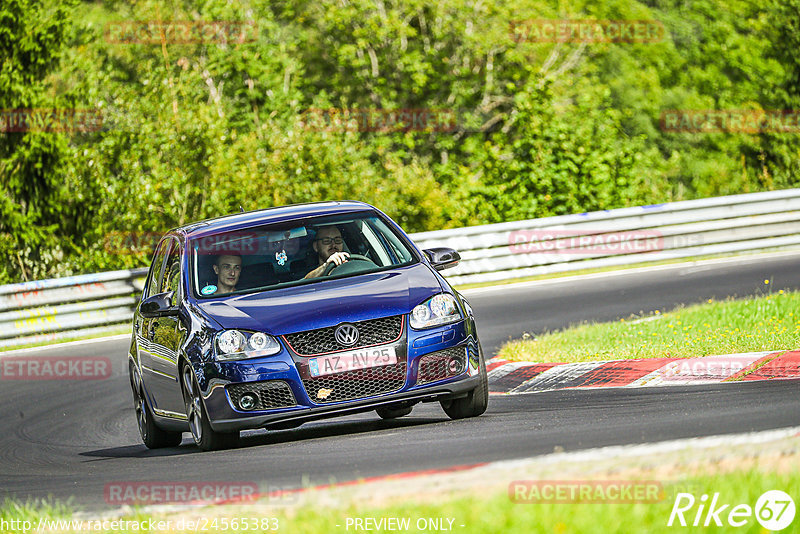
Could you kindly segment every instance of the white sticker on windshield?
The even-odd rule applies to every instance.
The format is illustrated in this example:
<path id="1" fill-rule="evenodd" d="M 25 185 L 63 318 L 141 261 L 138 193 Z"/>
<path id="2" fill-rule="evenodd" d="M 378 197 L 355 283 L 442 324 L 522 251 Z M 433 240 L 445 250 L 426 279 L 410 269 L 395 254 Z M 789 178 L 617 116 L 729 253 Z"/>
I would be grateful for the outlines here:
<path id="1" fill-rule="evenodd" d="M 207 285 L 201 289 L 201 294 L 205 295 L 209 295 L 215 293 L 217 289 L 217 285 Z"/>

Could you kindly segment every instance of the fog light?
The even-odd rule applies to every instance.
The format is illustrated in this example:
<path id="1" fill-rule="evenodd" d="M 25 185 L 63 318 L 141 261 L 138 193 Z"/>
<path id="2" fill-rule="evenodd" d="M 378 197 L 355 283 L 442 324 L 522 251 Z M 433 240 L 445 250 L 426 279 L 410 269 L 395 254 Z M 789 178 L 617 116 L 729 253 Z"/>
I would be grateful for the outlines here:
<path id="1" fill-rule="evenodd" d="M 251 410 L 255 408 L 257 401 L 257 399 L 255 395 L 251 393 L 247 393 L 242 395 L 239 402 L 240 407 L 244 410 Z"/>
<path id="2" fill-rule="evenodd" d="M 463 364 L 460 358 L 451 358 L 448 363 L 448 369 L 451 375 L 455 375 L 460 374 L 463 370 Z"/>

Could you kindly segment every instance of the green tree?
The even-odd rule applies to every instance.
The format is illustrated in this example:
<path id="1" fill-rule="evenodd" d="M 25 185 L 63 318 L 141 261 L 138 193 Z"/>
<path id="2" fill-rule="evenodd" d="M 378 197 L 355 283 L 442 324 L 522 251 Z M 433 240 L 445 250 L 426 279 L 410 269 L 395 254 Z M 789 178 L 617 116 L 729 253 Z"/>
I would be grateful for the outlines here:
<path id="1" fill-rule="evenodd" d="M 483 184 L 477 191 L 475 209 L 484 213 L 486 221 L 497 222 L 605 209 L 634 204 L 652 196 L 645 194 L 643 176 L 658 163 L 652 149 L 648 151 L 642 138 L 629 138 L 622 130 L 622 114 L 608 104 L 608 90 L 592 88 L 590 82 L 582 84 L 576 101 L 560 106 L 555 103 L 549 84 L 543 81 L 530 86 L 516 96 L 515 118 L 508 132 L 495 135 L 483 167 Z"/>
<path id="2" fill-rule="evenodd" d="M 6 260 L 0 266 L 0 280 L 24 280 L 44 275 L 50 265 L 58 262 L 71 248 L 72 229 L 70 219 L 74 208 L 64 188 L 60 174 L 69 151 L 67 138 L 64 134 L 42 131 L 0 132 L 0 253 Z M 71 108 L 68 96 L 54 95 L 49 91 L 48 77 L 57 70 L 71 28 L 72 2 L 48 2 L 44 0 L 9 0 L 0 5 L 0 108 L 9 112 L 39 108 Z"/>
<path id="3" fill-rule="evenodd" d="M 767 4 L 768 15 L 763 33 L 769 41 L 768 55 L 780 64 L 780 68 L 775 70 L 782 73 L 779 83 L 766 94 L 764 99 L 767 107 L 782 110 L 794 114 L 794 133 L 765 133 L 760 136 L 764 147 L 759 156 L 764 167 L 771 169 L 775 177 L 770 177 L 776 188 L 795 187 L 800 183 L 800 136 L 797 131 L 798 123 L 797 117 L 800 112 L 800 57 L 797 52 L 800 48 L 800 0 L 775 0 Z"/>

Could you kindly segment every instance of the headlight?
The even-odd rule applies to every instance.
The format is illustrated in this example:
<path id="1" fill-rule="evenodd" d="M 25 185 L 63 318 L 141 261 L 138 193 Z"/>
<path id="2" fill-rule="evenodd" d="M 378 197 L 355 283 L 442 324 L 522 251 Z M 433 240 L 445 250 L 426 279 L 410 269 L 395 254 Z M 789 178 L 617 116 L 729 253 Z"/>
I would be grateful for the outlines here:
<path id="1" fill-rule="evenodd" d="M 417 329 L 422 329 L 455 322 L 463 318 L 457 305 L 455 298 L 448 294 L 439 294 L 414 308 L 411 313 L 410 322 L 411 327 Z"/>
<path id="2" fill-rule="evenodd" d="M 227 330 L 218 335 L 218 347 L 222 354 L 235 354 L 240 352 L 243 350 L 245 342 L 245 336 L 240 332 L 236 330 Z"/>
<path id="3" fill-rule="evenodd" d="M 275 338 L 262 332 L 245 332 L 237 330 L 226 330 L 216 335 L 216 359 L 220 361 L 238 360 L 276 354 L 281 351 L 281 346 Z"/>

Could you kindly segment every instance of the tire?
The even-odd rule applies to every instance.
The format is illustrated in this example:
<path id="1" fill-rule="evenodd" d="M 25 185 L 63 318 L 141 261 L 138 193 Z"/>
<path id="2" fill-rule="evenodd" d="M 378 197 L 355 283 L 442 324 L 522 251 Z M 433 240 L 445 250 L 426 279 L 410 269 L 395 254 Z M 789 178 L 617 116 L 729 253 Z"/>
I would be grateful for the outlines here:
<path id="1" fill-rule="evenodd" d="M 181 375 L 182 387 L 187 416 L 191 433 L 195 443 L 201 450 L 208 451 L 225 449 L 235 447 L 239 442 L 239 432 L 223 433 L 214 431 L 211 427 L 205 407 L 200 394 L 199 386 L 189 365 L 183 365 Z"/>
<path id="2" fill-rule="evenodd" d="M 182 439 L 182 432 L 165 431 L 156 425 L 152 412 L 146 400 L 142 383 L 137 374 L 131 368 L 130 373 L 130 378 L 133 395 L 134 406 L 140 435 L 143 442 L 148 449 L 155 449 L 180 446 Z"/>
<path id="3" fill-rule="evenodd" d="M 387 406 L 383 406 L 376 409 L 376 413 L 383 419 L 394 419 L 408 415 L 412 412 L 413 406 L 394 406 L 391 405 Z"/>
<path id="4" fill-rule="evenodd" d="M 479 344 L 480 374 L 480 382 L 478 386 L 468 393 L 466 397 L 440 401 L 440 403 L 445 413 L 452 419 L 460 419 L 479 416 L 485 412 L 488 406 L 488 381 L 482 349 Z"/>

